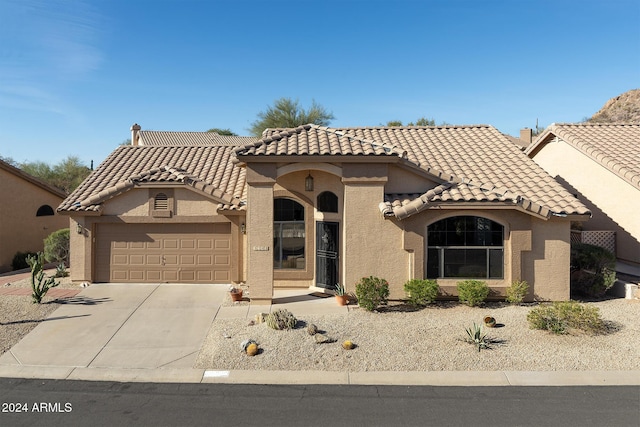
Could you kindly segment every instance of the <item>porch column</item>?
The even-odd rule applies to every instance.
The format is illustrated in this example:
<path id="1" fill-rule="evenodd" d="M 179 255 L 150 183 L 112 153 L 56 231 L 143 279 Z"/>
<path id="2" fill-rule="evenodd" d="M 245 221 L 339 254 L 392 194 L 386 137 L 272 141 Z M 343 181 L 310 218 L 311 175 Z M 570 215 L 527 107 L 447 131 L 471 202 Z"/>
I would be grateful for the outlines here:
<path id="1" fill-rule="evenodd" d="M 247 283 L 249 287 L 251 303 L 256 304 L 271 304 L 273 296 L 273 190 L 276 174 L 276 167 L 272 164 L 247 164 L 247 222 L 246 226 L 248 246 L 247 250 L 248 262 Z"/>

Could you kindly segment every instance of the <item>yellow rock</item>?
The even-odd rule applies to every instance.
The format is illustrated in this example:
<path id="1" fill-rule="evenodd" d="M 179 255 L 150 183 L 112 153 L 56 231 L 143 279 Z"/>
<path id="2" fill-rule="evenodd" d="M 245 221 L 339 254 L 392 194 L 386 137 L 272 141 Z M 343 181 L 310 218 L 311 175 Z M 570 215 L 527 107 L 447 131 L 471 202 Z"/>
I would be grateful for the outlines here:
<path id="1" fill-rule="evenodd" d="M 246 351 L 247 355 L 252 356 L 256 355 L 258 352 L 258 345 L 254 343 L 252 343 L 247 346 Z"/>
<path id="2" fill-rule="evenodd" d="M 347 340 L 342 343 L 342 347 L 347 350 L 353 349 L 354 348 L 354 344 L 351 341 Z"/>

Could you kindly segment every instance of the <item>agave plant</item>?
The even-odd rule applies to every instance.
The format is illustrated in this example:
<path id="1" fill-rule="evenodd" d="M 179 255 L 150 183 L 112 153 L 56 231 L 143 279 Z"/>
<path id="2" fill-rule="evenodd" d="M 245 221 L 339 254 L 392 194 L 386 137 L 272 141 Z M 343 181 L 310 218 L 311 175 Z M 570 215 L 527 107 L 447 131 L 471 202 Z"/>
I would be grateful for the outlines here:
<path id="1" fill-rule="evenodd" d="M 467 336 L 465 340 L 467 342 L 473 344 L 478 347 L 478 353 L 482 349 L 486 349 L 490 348 L 490 344 L 491 340 L 488 337 L 486 333 L 483 333 L 482 326 L 478 325 L 474 322 L 472 327 L 466 328 L 465 329 Z"/>

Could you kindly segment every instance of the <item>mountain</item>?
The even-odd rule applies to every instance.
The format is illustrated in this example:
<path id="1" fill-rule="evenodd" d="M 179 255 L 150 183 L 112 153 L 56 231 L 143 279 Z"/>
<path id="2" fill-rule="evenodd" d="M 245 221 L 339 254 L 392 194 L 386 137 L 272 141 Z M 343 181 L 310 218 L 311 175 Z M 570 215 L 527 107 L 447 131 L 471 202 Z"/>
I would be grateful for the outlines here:
<path id="1" fill-rule="evenodd" d="M 604 106 L 587 121 L 589 123 L 640 123 L 640 89 L 633 89 L 607 101 Z"/>

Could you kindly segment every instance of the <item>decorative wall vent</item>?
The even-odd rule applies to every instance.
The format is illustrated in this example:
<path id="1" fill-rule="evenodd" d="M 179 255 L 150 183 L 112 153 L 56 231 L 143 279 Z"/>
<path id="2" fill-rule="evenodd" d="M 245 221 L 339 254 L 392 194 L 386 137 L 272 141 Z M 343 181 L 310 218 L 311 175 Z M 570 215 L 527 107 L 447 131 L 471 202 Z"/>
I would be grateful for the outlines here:
<path id="1" fill-rule="evenodd" d="M 154 201 L 154 210 L 167 210 L 169 209 L 168 202 L 168 198 L 166 194 L 164 193 L 159 193 L 155 196 Z"/>

